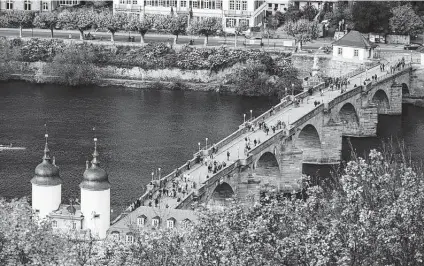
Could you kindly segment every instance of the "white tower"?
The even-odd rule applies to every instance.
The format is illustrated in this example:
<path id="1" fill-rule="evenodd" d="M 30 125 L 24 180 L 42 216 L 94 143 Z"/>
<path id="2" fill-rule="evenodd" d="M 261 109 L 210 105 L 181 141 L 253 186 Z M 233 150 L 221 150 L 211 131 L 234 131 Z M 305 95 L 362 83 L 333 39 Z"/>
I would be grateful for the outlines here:
<path id="1" fill-rule="evenodd" d="M 61 191 L 62 181 L 59 174 L 59 169 L 51 159 L 50 155 L 50 151 L 48 148 L 48 135 L 46 132 L 45 136 L 46 140 L 44 151 L 43 161 L 35 168 L 35 176 L 31 179 L 32 187 L 32 206 L 33 210 L 37 213 L 39 218 L 45 218 L 50 212 L 58 209 L 61 203 Z"/>
<path id="2" fill-rule="evenodd" d="M 92 234 L 102 239 L 106 238 L 106 233 L 110 226 L 110 188 L 111 186 L 108 180 L 108 174 L 100 167 L 100 163 L 97 158 L 99 155 L 97 151 L 97 138 L 94 138 L 95 147 L 90 167 L 87 162 L 86 170 L 83 175 L 83 180 L 80 184 L 81 192 L 81 211 L 84 216 L 83 225 L 83 229 L 90 229 Z"/>

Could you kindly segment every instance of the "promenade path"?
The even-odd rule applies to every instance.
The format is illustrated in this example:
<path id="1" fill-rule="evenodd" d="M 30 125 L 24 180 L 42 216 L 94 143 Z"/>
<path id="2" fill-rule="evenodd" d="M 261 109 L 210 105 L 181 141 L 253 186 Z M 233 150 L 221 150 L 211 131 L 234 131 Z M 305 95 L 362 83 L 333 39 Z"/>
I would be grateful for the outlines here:
<path id="1" fill-rule="evenodd" d="M 340 90 L 331 91 L 329 87 L 323 90 L 323 94 L 316 92 L 313 95 L 306 98 L 297 106 L 291 105 L 278 111 L 274 111 L 274 114 L 263 120 L 270 129 L 268 135 L 264 130 L 257 127 L 252 131 L 247 132 L 228 144 L 222 147 L 213 155 L 213 159 L 205 159 L 209 165 L 209 161 L 216 161 L 220 163 L 225 162 L 227 166 L 233 163 L 239 159 L 243 159 L 247 157 L 245 152 L 246 142 L 245 138 L 250 139 L 250 147 L 254 148 L 253 140 L 258 140 L 262 143 L 270 138 L 275 134 L 283 130 L 289 131 L 293 123 L 309 112 L 316 108 L 313 101 L 318 101 L 326 104 L 341 94 Z M 183 174 L 168 181 L 163 187 L 168 191 L 172 191 L 174 182 L 176 187 L 180 186 L 184 188 L 188 187 L 187 191 L 183 194 L 178 192 L 176 196 L 169 196 L 165 193 L 157 191 L 151 197 L 147 197 L 141 203 L 142 205 L 163 208 L 175 208 L 183 198 L 193 190 L 193 183 L 195 183 L 194 188 L 198 189 L 207 178 L 211 178 L 215 174 L 208 172 L 208 168 L 203 160 L 203 163 L 193 164 L 190 170 L 184 170 Z M 352 90 L 356 84 L 358 86 L 364 83 L 365 79 L 375 75 L 378 77 L 385 75 L 390 75 L 390 66 L 387 62 L 384 73 L 380 69 L 380 64 L 347 80 L 351 83 L 347 85 L 346 91 Z M 278 121 L 284 122 L 288 127 L 277 129 L 274 133 L 271 127 L 276 126 Z M 228 161 L 227 159 L 227 152 L 231 153 Z M 155 198 L 157 198 L 157 206 L 155 203 Z M 395 65 L 397 62 L 390 64 Z"/>

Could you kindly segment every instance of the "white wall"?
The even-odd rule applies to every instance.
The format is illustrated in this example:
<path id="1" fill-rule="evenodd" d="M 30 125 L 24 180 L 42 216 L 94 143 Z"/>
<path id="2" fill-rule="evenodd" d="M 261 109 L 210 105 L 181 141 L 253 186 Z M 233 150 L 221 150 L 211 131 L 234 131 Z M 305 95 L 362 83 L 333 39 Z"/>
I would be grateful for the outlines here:
<path id="1" fill-rule="evenodd" d="M 32 206 L 33 210 L 39 210 L 38 217 L 43 218 L 47 216 L 51 211 L 58 209 L 61 203 L 61 184 L 54 186 L 40 186 L 32 183 Z"/>
<path id="2" fill-rule="evenodd" d="M 90 229 L 93 235 L 103 239 L 106 237 L 106 232 L 110 226 L 110 189 L 105 190 L 101 191 L 92 191 L 84 189 L 81 189 L 81 211 L 84 216 L 83 229 Z M 100 217 L 97 218 L 93 218 L 93 212 Z"/>
<path id="3" fill-rule="evenodd" d="M 333 46 L 333 57 L 351 59 L 357 59 L 362 61 L 367 59 L 369 54 L 368 50 L 363 48 L 346 47 L 338 46 Z M 354 56 L 354 50 L 358 50 L 358 56 Z M 342 48 L 342 52 L 341 56 L 338 52 L 339 48 Z"/>

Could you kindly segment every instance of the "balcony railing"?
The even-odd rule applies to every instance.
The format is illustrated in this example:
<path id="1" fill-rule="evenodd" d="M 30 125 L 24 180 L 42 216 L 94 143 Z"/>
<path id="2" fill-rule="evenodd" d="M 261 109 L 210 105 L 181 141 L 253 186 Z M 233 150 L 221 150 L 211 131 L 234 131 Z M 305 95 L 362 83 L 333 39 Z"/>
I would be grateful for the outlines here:
<path id="1" fill-rule="evenodd" d="M 253 13 L 254 12 L 249 11 L 235 10 L 227 10 L 225 11 L 224 12 L 225 16 L 240 17 L 251 17 Z"/>

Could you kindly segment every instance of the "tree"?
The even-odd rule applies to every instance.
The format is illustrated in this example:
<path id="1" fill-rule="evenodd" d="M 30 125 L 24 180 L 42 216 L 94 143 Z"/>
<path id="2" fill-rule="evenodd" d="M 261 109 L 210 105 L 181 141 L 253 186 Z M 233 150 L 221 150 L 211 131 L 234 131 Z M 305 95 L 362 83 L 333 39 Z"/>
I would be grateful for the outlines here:
<path id="1" fill-rule="evenodd" d="M 50 29 L 51 33 L 51 38 L 53 38 L 53 31 L 58 23 L 58 15 L 56 12 L 52 11 L 53 12 L 43 12 L 39 13 L 35 16 L 34 21 L 33 23 L 35 27 L 47 29 Z"/>
<path id="2" fill-rule="evenodd" d="M 140 34 L 141 38 L 140 42 L 144 45 L 145 41 L 144 37 L 146 33 L 154 27 L 155 19 L 155 17 L 150 15 L 145 15 L 141 20 L 138 18 L 134 16 L 129 18 L 128 22 L 125 27 L 129 31 L 136 31 Z"/>
<path id="3" fill-rule="evenodd" d="M 414 36 L 422 32 L 423 26 L 423 22 L 420 18 L 415 12 L 410 5 L 402 5 L 392 9 L 393 16 L 389 22 L 391 31 L 395 32 L 397 34 L 409 35 Z"/>
<path id="4" fill-rule="evenodd" d="M 315 7 L 316 6 L 310 5 L 305 5 L 301 11 L 301 17 L 302 19 L 306 19 L 310 21 L 313 21 L 316 16 L 319 12 Z"/>
<path id="5" fill-rule="evenodd" d="M 282 15 L 284 15 L 284 21 L 296 21 L 300 19 L 302 15 L 301 11 L 296 7 L 292 4 L 290 4 L 286 12 Z"/>
<path id="6" fill-rule="evenodd" d="M 56 54 L 52 61 L 52 63 L 47 65 L 44 71 L 45 74 L 50 76 L 59 77 L 59 82 L 66 85 L 75 86 L 89 84 L 95 84 L 98 79 L 102 77 L 102 74 L 98 68 L 96 68 L 95 63 L 97 60 L 96 56 L 90 47 L 86 45 L 77 46 L 73 45 L 65 48 L 60 54 Z"/>
<path id="7" fill-rule="evenodd" d="M 284 24 L 284 29 L 287 33 L 290 36 L 294 37 L 296 41 L 298 44 L 298 49 L 301 50 L 303 43 L 308 42 L 317 38 L 318 36 L 318 26 L 317 22 L 311 22 L 307 20 L 303 19 L 296 21 L 287 21 L 285 25 Z"/>
<path id="8" fill-rule="evenodd" d="M 247 24 L 248 23 L 241 23 L 241 26 L 239 23 L 239 25 L 235 27 L 235 42 L 234 44 L 236 49 L 237 47 L 237 38 L 239 34 L 240 36 L 243 32 L 248 30 L 249 28 Z"/>
<path id="9" fill-rule="evenodd" d="M 96 19 L 96 14 L 92 10 L 81 8 L 73 11 L 65 10 L 58 15 L 59 23 L 63 28 L 68 29 L 77 29 L 80 33 L 80 40 L 84 40 L 84 31 L 91 29 L 95 25 Z"/>
<path id="10" fill-rule="evenodd" d="M 103 11 L 97 15 L 96 21 L 97 26 L 100 28 L 106 29 L 110 32 L 111 36 L 111 41 L 114 42 L 114 36 L 116 32 L 123 29 L 128 22 L 128 18 L 127 14 L 119 12 L 114 13 L 110 11 Z"/>
<path id="11" fill-rule="evenodd" d="M 389 29 L 389 20 L 392 15 L 390 11 L 390 7 L 388 2 L 382 1 L 365 1 L 355 3 L 352 8 L 352 18 L 355 30 L 365 33 L 374 32 L 383 33 L 387 33 Z"/>
<path id="12" fill-rule="evenodd" d="M 186 32 L 187 24 L 187 18 L 183 16 L 162 16 L 155 20 L 155 28 L 161 31 L 163 31 L 171 34 L 176 36 L 175 40 L 175 44 L 178 39 L 178 36 Z"/>
<path id="13" fill-rule="evenodd" d="M 15 10 L 11 10 L 4 13 L 4 17 L 6 22 L 8 22 L 6 24 L 12 27 L 18 27 L 19 29 L 19 37 L 22 38 L 22 32 L 23 28 L 32 27 L 32 24 L 34 16 L 34 12 L 30 11 Z"/>
<path id="14" fill-rule="evenodd" d="M 216 34 L 220 31 L 222 31 L 222 22 L 221 18 L 213 17 L 209 17 L 199 21 L 195 21 L 191 22 L 188 31 L 190 34 L 197 35 L 203 35 L 205 36 L 205 40 L 204 45 L 207 46 L 208 41 L 208 37 Z"/>

